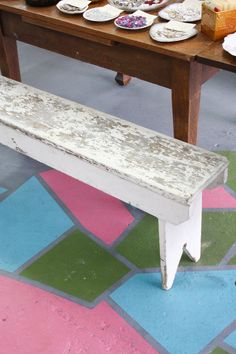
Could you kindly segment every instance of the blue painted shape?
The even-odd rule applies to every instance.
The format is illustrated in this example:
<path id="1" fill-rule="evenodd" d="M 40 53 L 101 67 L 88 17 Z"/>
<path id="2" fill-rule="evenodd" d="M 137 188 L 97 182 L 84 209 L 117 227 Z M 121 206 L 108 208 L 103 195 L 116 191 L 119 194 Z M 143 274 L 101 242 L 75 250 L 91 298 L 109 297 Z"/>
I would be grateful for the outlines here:
<path id="1" fill-rule="evenodd" d="M 236 331 L 235 331 L 229 335 L 224 341 L 231 346 L 236 349 Z"/>
<path id="2" fill-rule="evenodd" d="M 0 194 L 4 193 L 8 190 L 7 189 L 0 187 Z"/>
<path id="3" fill-rule="evenodd" d="M 65 232 L 73 226 L 73 222 L 69 218 L 40 183 L 37 179 L 33 177 L 24 184 L 7 198 L 0 203 L 0 268 L 7 271 L 14 271 L 40 251 L 54 241 Z"/>
<path id="4" fill-rule="evenodd" d="M 235 285 L 236 275 L 236 270 L 217 271 L 181 272 L 176 275 L 175 282 L 173 288 L 167 291 L 161 289 L 161 278 L 160 273 L 154 273 L 138 274 L 131 278 L 114 292 L 111 296 L 114 301 L 130 316 L 164 347 L 172 354 L 193 354 L 197 353 L 202 349 L 217 335 L 236 318 L 236 289 Z"/>

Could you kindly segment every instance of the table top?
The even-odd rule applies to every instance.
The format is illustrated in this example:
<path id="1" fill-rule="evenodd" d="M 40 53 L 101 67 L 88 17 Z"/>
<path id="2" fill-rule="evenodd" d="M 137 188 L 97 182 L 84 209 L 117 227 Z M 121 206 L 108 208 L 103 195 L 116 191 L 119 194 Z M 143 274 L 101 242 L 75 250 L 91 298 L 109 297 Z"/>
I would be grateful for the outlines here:
<path id="1" fill-rule="evenodd" d="M 225 51 L 223 50 L 222 45 L 222 41 L 218 42 L 216 42 L 209 48 L 211 49 L 204 50 L 200 53 L 198 54 L 197 59 L 199 62 L 222 69 L 229 71 L 236 72 L 236 58 Z"/>
<path id="2" fill-rule="evenodd" d="M 45 7 L 33 7 L 25 5 L 25 0 L 0 0 L 0 10 L 4 10 L 13 13 L 21 15 L 23 19 L 30 19 L 36 21 L 33 23 L 49 28 L 78 37 L 83 33 L 96 37 L 96 41 L 102 41 L 107 40 L 111 41 L 115 44 L 120 43 L 139 48 L 181 59 L 188 61 L 193 61 L 199 53 L 206 51 L 213 43 L 206 35 L 200 32 L 194 37 L 181 42 L 169 43 L 160 43 L 151 39 L 149 35 L 149 29 L 146 29 L 138 31 L 129 31 L 116 28 L 113 22 L 103 23 L 96 23 L 87 21 L 80 15 L 67 15 L 59 12 L 55 6 Z M 102 6 L 106 4 L 106 0 L 104 0 L 89 6 L 91 7 Z M 158 10 L 150 12 L 153 14 L 157 14 Z M 200 30 L 200 24 L 196 25 Z M 174 2 L 172 0 L 168 3 Z M 160 21 L 158 18 L 156 22 Z"/>

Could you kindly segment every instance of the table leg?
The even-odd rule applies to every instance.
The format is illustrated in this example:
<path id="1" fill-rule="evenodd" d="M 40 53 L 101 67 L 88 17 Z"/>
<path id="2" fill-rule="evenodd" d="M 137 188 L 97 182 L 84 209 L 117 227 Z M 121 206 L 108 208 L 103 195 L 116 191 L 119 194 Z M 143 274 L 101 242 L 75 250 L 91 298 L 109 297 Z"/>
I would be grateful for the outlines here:
<path id="1" fill-rule="evenodd" d="M 0 67 L 2 75 L 15 80 L 20 81 L 21 81 L 19 64 L 17 48 L 16 40 L 5 36 L 4 35 L 0 26 Z"/>
<path id="2" fill-rule="evenodd" d="M 198 120 L 202 79 L 202 65 L 195 62 L 187 62 L 179 60 L 180 61 L 175 60 L 173 63 L 172 76 L 171 85 L 172 83 L 172 107 L 173 115 L 174 137 L 178 139 L 192 144 L 196 144 L 197 140 Z"/>
<path id="3" fill-rule="evenodd" d="M 118 72 L 115 78 L 116 82 L 120 85 L 122 86 L 126 86 L 132 78 L 132 77 L 129 76 L 122 73 Z"/>

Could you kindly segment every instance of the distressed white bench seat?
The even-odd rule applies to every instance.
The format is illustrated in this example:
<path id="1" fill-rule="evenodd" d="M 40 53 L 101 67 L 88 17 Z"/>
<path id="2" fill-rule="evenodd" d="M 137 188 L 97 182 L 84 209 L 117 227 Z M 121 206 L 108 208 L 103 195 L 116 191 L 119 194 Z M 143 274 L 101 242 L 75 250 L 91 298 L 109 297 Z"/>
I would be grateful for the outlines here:
<path id="1" fill-rule="evenodd" d="M 163 287 L 168 290 L 172 285 L 183 250 L 196 262 L 200 257 L 201 229 L 202 197 L 202 190 L 206 187 L 225 183 L 228 162 L 225 158 L 216 154 L 174 139 L 114 117 L 78 104 L 35 89 L 0 76 L 0 143 L 50 166 L 120 199 L 157 217 L 159 221 L 160 252 Z"/>

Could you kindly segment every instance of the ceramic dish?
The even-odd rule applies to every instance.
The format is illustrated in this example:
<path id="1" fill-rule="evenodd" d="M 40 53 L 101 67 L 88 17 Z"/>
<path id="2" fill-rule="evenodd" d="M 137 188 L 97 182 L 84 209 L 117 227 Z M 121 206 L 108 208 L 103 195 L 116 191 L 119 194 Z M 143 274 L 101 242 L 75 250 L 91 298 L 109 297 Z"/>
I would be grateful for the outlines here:
<path id="1" fill-rule="evenodd" d="M 117 18 L 114 22 L 115 25 L 119 28 L 127 30 L 138 30 L 146 28 L 151 26 L 153 22 L 153 19 L 146 18 L 145 16 L 125 15 Z"/>
<path id="2" fill-rule="evenodd" d="M 84 12 L 83 16 L 86 20 L 96 22 L 104 22 L 112 20 L 119 16 L 119 13 L 111 12 L 109 10 L 98 7 L 87 10 L 88 11 Z"/>
<path id="3" fill-rule="evenodd" d="M 236 31 L 235 33 L 227 35 L 224 39 L 224 41 L 222 45 L 223 49 L 233 56 L 236 56 Z"/>
<path id="4" fill-rule="evenodd" d="M 197 29 L 194 28 L 187 32 L 183 32 L 165 28 L 166 23 L 159 23 L 152 26 L 149 33 L 152 39 L 159 42 L 175 42 L 184 40 L 194 36 L 198 33 Z"/>
<path id="5" fill-rule="evenodd" d="M 66 14 L 73 15 L 80 14 L 84 12 L 88 9 L 88 5 L 83 8 L 84 9 L 80 9 L 76 8 L 79 10 L 67 10 L 66 7 L 62 7 L 65 5 L 66 5 L 66 1 L 62 1 L 64 0 L 61 1 L 56 4 L 57 9 L 62 12 Z M 71 8 L 73 8 L 72 6 Z"/>
<path id="6" fill-rule="evenodd" d="M 142 0 L 108 0 L 108 3 L 115 7 L 123 10 L 127 12 L 133 12 L 137 10 L 148 11 L 154 10 L 164 5 L 168 0 Z"/>
<path id="7" fill-rule="evenodd" d="M 184 6 L 183 4 L 171 4 L 160 11 L 158 15 L 162 18 L 169 21 L 170 20 L 176 20 L 182 22 L 192 22 L 200 20 L 202 15 L 201 13 L 201 9 L 196 8 L 188 6 Z"/>

